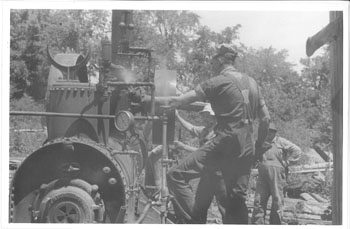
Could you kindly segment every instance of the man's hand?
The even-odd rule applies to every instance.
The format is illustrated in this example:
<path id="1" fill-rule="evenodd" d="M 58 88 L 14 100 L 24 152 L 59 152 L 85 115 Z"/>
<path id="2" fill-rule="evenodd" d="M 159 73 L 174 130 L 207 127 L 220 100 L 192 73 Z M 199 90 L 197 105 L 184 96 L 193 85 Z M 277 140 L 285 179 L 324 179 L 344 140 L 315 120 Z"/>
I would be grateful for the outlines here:
<path id="1" fill-rule="evenodd" d="M 174 141 L 174 149 L 180 150 L 184 150 L 190 152 L 196 152 L 194 151 L 198 150 L 198 148 L 191 146 L 185 144 L 179 141 Z"/>
<path id="2" fill-rule="evenodd" d="M 179 141 L 174 141 L 174 148 L 177 149 L 184 150 L 185 148 L 185 144 Z"/>
<path id="3" fill-rule="evenodd" d="M 175 115 L 178 119 L 179 116 L 179 113 L 177 109 L 175 109 Z"/>
<path id="4" fill-rule="evenodd" d="M 259 161 L 263 160 L 262 159 L 263 154 L 267 151 L 272 147 L 271 143 L 266 142 L 262 143 L 261 143 L 257 141 L 255 144 L 255 151 L 256 159 Z"/>
<path id="5" fill-rule="evenodd" d="M 159 145 L 157 146 L 151 150 L 148 154 L 149 157 L 153 156 L 157 156 L 162 154 L 163 146 L 161 145 Z"/>
<path id="6" fill-rule="evenodd" d="M 178 108 L 181 104 L 182 106 L 182 100 L 179 99 L 180 97 L 173 96 L 168 98 L 168 104 L 166 104 L 172 108 Z"/>

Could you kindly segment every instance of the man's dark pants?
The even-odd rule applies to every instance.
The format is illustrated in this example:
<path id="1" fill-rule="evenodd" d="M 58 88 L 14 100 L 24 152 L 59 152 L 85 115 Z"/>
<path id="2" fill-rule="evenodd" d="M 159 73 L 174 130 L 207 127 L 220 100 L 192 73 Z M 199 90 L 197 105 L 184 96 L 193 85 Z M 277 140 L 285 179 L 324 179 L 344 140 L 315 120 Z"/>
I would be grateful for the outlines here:
<path id="1" fill-rule="evenodd" d="M 267 162 L 260 164 L 258 169 L 259 175 L 256 185 L 256 191 L 254 201 L 254 208 L 252 216 L 252 224 L 265 224 L 265 220 L 267 205 L 270 196 L 272 196 L 272 201 L 269 222 L 271 224 L 279 225 L 283 223 L 283 206 L 284 202 L 283 197 L 283 188 L 286 183 L 285 174 L 285 170 L 282 166 L 278 166 L 272 165 Z"/>
<path id="2" fill-rule="evenodd" d="M 226 188 L 224 180 L 221 171 L 216 171 L 215 173 L 211 173 L 207 171 L 204 171 L 199 181 L 196 194 L 196 202 L 201 204 L 197 208 L 199 213 L 195 215 L 198 219 L 198 223 L 203 224 L 207 223 L 207 219 L 208 209 L 209 209 L 213 199 L 215 195 L 215 197 L 218 209 L 222 217 L 223 223 L 225 220 L 225 216 L 226 194 Z"/>
<path id="3" fill-rule="evenodd" d="M 225 204 L 225 218 L 224 223 L 231 224 L 248 224 L 248 210 L 245 203 L 246 192 L 248 186 L 250 170 L 253 163 L 253 153 L 246 153 L 252 151 L 253 143 L 249 127 L 242 127 L 230 133 L 222 131 L 216 133 L 218 134 L 195 152 L 190 155 L 178 165 L 170 169 L 167 176 L 169 190 L 183 210 L 192 218 L 191 223 L 200 223 L 201 214 L 202 210 L 207 204 L 206 192 L 212 187 L 213 183 L 206 182 L 198 187 L 195 197 L 188 182 L 192 179 L 201 177 L 207 173 L 212 174 L 221 169 L 224 180 L 227 194 Z"/>

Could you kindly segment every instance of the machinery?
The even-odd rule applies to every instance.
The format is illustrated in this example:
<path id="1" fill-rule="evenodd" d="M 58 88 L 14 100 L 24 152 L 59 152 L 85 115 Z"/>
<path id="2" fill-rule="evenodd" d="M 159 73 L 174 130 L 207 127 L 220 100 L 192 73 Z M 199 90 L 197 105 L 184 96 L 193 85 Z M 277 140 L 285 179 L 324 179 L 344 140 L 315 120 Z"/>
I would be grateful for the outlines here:
<path id="1" fill-rule="evenodd" d="M 86 65 L 90 56 L 90 51 L 84 56 L 77 54 L 58 54 L 53 57 L 48 46 L 47 53 L 51 66 L 48 83 L 46 112 L 33 112 L 11 111 L 9 115 L 28 115 L 45 116 L 47 120 L 47 138 L 42 147 L 29 155 L 19 166 L 10 184 L 10 222 L 15 223 L 141 223 L 149 211 L 156 206 L 162 223 L 167 222 L 167 207 L 169 203 L 165 177 L 166 169 L 173 161 L 168 158 L 167 144 L 172 141 L 168 129 L 174 125 L 173 115 L 155 104 L 156 91 L 153 72 L 150 66 L 151 58 L 151 50 L 129 46 L 129 36 L 133 27 L 131 11 L 114 11 L 112 16 L 112 43 L 107 39 L 101 40 L 102 52 L 98 68 L 99 78 L 98 83 L 92 84 Z M 152 140 L 163 145 L 162 163 L 162 177 L 156 183 L 147 171 L 149 145 L 147 140 L 152 128 L 159 128 L 163 132 L 157 137 Z M 148 69 L 144 71 L 147 75 L 148 82 L 128 82 L 125 77 L 128 73 L 129 63 L 134 57 L 146 60 Z M 148 95 L 148 108 L 141 107 L 142 95 Z M 158 123 L 151 126 L 155 119 Z M 150 185 L 144 180 L 151 180 Z M 174 131 L 170 128 L 170 134 Z"/>

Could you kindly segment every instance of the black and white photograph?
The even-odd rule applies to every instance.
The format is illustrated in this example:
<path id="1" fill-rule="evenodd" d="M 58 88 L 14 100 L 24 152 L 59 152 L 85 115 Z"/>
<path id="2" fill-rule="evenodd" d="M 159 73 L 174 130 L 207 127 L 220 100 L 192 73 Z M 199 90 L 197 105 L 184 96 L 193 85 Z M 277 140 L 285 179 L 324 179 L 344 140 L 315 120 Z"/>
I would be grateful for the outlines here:
<path id="1" fill-rule="evenodd" d="M 81 227 L 83 223 L 110 228 L 115 224 L 210 224 L 215 227 L 226 224 L 254 225 L 335 225 L 348 226 L 349 191 L 348 124 L 349 3 L 344 1 L 281 2 L 185 1 L 174 2 L 120 1 L 64 1 L 47 2 L 2 1 L 1 103 L 6 107 L 1 117 L 3 132 L 1 136 L 1 228 L 45 228 L 58 224 L 65 228 Z"/>

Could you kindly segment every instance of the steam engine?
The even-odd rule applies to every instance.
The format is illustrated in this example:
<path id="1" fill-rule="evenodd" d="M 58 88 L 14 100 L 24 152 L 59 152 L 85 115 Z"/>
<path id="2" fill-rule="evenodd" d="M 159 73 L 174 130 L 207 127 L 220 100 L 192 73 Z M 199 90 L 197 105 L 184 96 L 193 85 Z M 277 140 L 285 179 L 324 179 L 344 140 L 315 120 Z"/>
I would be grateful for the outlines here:
<path id="1" fill-rule="evenodd" d="M 142 182 L 144 179 L 143 169 L 145 165 L 147 156 L 147 146 L 143 132 L 135 129 L 134 114 L 139 111 L 138 100 L 133 92 L 136 86 L 149 87 L 149 91 L 154 90 L 153 83 L 140 83 L 130 84 L 117 80 L 111 81 L 105 77 L 111 67 L 125 66 L 129 57 L 139 57 L 151 61 L 151 51 L 146 49 L 129 47 L 128 39 L 129 33 L 133 27 L 131 11 L 113 11 L 112 24 L 113 28 L 112 37 L 112 43 L 105 39 L 102 43 L 102 56 L 99 66 L 99 81 L 96 85 L 90 81 L 86 65 L 90 56 L 90 51 L 85 57 L 78 54 L 58 54 L 52 58 L 48 47 L 48 57 L 51 63 L 51 68 L 48 78 L 47 105 L 45 114 L 47 121 L 47 131 L 48 137 L 43 146 L 32 153 L 21 163 L 12 180 L 10 190 L 10 222 L 19 223 L 129 223 L 137 221 Z M 150 129 L 147 116 L 140 116 L 143 121 L 142 130 Z M 149 114 L 154 115 L 154 104 L 150 110 Z M 148 78 L 152 78 L 150 68 Z"/>

